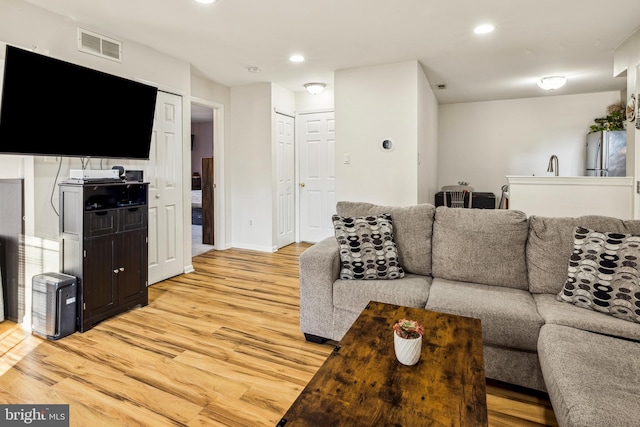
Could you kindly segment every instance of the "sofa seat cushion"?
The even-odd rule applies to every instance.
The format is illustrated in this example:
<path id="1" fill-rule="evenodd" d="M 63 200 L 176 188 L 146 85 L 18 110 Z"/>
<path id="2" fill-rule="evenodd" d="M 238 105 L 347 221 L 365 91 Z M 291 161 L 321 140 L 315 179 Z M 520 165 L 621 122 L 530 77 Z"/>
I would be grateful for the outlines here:
<path id="1" fill-rule="evenodd" d="M 438 278 L 434 278 L 426 308 L 430 310 L 442 312 L 480 319 L 482 323 L 483 342 L 493 345 L 532 351 L 536 350 L 539 330 L 543 323 L 542 317 L 538 314 L 534 300 L 528 291 L 504 287 L 499 287 L 474 283 L 452 281 Z"/>
<path id="2" fill-rule="evenodd" d="M 613 232 L 618 233 L 640 235 L 640 220 L 622 220 L 610 217 L 600 216 L 585 216 L 574 218 L 551 218 L 532 216 L 529 219 L 529 237 L 527 243 L 527 263 L 530 285 L 529 290 L 533 293 L 551 293 L 556 294 L 560 292 L 566 282 L 568 262 L 573 250 L 575 226 L 579 226 L 602 232 Z"/>
<path id="3" fill-rule="evenodd" d="M 392 280 L 373 280 L 359 281 L 339 279 L 334 282 L 333 291 L 333 303 L 335 307 L 357 313 L 361 312 L 370 301 L 375 301 L 398 305 L 423 308 L 429 296 L 432 277 L 410 274 L 406 274 L 403 278 Z"/>
<path id="4" fill-rule="evenodd" d="M 433 222 L 435 210 L 435 206 L 428 204 L 422 204 L 406 207 L 398 207 L 375 205 L 370 203 L 339 201 L 336 206 L 337 214 L 341 216 L 352 217 L 386 214 L 391 215 L 394 229 L 394 236 L 400 262 L 405 272 L 424 275 L 431 275 L 431 254 Z"/>
<path id="5" fill-rule="evenodd" d="M 523 212 L 508 210 L 456 209 L 439 206 L 436 210 L 433 233 L 432 264 L 433 276 L 452 280 L 523 289 L 528 289 L 525 249 L 528 232 L 527 216 Z"/>
<path id="6" fill-rule="evenodd" d="M 546 324 L 553 324 L 572 327 L 578 329 L 640 341 L 640 325 L 607 315 L 562 302 L 557 301 L 555 294 L 534 294 L 533 296 L 539 313 L 544 320 Z"/>
<path id="7" fill-rule="evenodd" d="M 624 427 L 638 426 L 640 417 L 640 358 L 629 356 L 640 354 L 640 343 L 625 340 L 558 325 L 544 325 L 540 332 L 538 350 L 540 362 L 547 389 L 559 426 L 609 426 Z"/>

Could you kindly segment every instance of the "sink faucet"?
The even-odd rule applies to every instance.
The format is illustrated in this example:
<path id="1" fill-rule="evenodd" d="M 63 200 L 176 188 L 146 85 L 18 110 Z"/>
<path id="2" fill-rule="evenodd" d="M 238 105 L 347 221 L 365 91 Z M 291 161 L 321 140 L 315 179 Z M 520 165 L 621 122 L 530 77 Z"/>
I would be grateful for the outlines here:
<path id="1" fill-rule="evenodd" d="M 552 155 L 550 158 L 547 170 L 547 172 L 555 172 L 555 176 L 559 176 L 559 167 L 558 158 L 556 155 Z"/>

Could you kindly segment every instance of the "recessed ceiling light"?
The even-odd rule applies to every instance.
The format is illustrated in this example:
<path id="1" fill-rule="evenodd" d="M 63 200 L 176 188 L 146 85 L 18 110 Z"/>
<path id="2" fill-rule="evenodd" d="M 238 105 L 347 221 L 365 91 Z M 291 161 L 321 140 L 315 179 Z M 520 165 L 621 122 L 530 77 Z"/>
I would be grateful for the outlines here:
<path id="1" fill-rule="evenodd" d="M 485 34 L 493 32 L 495 30 L 495 26 L 491 24 L 483 24 L 476 27 L 475 26 L 474 33 L 477 34 Z"/>
<path id="2" fill-rule="evenodd" d="M 305 59 L 303 55 L 298 54 L 294 54 L 289 57 L 289 59 L 291 62 L 298 63 L 303 62 Z"/>
<path id="3" fill-rule="evenodd" d="M 249 67 L 247 67 L 248 72 L 253 73 L 258 73 L 260 72 L 260 68 L 259 67 L 251 66 Z"/>
<path id="4" fill-rule="evenodd" d="M 217 0 L 194 0 L 197 2 L 203 4 L 211 4 L 216 3 L 219 1 Z"/>

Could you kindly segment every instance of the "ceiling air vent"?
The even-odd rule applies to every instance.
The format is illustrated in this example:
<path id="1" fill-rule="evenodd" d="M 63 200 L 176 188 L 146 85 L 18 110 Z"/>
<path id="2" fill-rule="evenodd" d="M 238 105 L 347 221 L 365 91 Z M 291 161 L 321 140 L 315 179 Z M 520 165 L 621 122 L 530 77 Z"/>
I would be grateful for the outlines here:
<path id="1" fill-rule="evenodd" d="M 83 52 L 91 54 L 119 62 L 122 62 L 122 42 L 106 37 L 102 35 L 78 28 L 78 49 Z"/>

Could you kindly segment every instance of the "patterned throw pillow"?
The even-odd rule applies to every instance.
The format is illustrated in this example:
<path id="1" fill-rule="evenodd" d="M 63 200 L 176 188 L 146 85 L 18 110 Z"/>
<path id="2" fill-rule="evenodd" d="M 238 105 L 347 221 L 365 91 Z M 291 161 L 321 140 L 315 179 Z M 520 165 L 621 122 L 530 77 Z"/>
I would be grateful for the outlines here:
<path id="1" fill-rule="evenodd" d="M 344 217 L 334 214 L 332 218 L 336 237 L 340 250 L 341 266 L 340 279 L 396 279 L 404 276 L 404 271 L 400 265 L 396 245 L 394 241 L 392 220 L 389 214 L 361 217 Z"/>
<path id="2" fill-rule="evenodd" d="M 640 323 L 640 236 L 626 234 L 597 232 L 583 227 L 575 227 L 574 249 L 569 262 L 567 281 L 557 297 L 558 301 L 563 301 L 626 320 Z"/>

